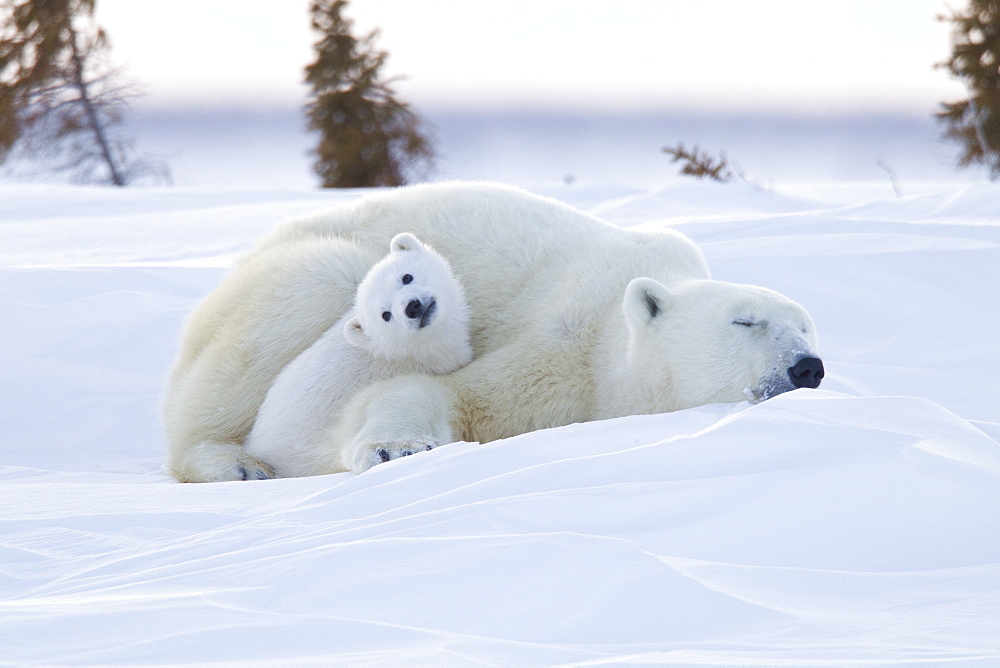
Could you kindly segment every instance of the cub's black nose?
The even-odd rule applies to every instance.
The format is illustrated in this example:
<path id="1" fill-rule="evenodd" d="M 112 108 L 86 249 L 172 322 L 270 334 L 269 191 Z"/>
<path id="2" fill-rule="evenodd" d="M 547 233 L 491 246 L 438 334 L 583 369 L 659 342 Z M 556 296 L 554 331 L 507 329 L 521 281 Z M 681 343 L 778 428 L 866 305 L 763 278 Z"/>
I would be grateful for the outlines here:
<path id="1" fill-rule="evenodd" d="M 423 306 L 419 300 L 413 299 L 405 306 L 405 316 L 412 319 L 420 318 L 423 313 Z"/>
<path id="2" fill-rule="evenodd" d="M 787 370 L 792 383 L 798 388 L 815 388 L 819 386 L 824 376 L 824 367 L 822 362 L 819 358 L 813 357 L 804 357 Z"/>

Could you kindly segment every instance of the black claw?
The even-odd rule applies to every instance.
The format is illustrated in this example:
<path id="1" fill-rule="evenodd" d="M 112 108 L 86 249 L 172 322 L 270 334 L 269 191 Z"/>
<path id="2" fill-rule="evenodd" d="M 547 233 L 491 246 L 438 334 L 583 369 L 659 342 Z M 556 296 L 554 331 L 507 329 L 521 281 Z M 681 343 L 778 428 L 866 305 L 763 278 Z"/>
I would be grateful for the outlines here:
<path id="1" fill-rule="evenodd" d="M 429 451 L 432 450 L 433 446 L 434 445 L 429 444 L 425 446 L 425 451 Z"/>
<path id="2" fill-rule="evenodd" d="M 246 469 L 242 466 L 237 466 L 236 469 L 237 474 L 240 480 L 244 480 L 244 481 L 248 479 L 248 473 Z"/>
<path id="3" fill-rule="evenodd" d="M 383 449 L 378 449 L 377 454 L 382 462 L 386 462 L 390 460 L 390 456 L 387 450 Z"/>
<path id="4" fill-rule="evenodd" d="M 255 479 L 260 480 L 266 480 L 271 479 L 267 472 L 262 469 L 258 469 L 255 473 Z"/>

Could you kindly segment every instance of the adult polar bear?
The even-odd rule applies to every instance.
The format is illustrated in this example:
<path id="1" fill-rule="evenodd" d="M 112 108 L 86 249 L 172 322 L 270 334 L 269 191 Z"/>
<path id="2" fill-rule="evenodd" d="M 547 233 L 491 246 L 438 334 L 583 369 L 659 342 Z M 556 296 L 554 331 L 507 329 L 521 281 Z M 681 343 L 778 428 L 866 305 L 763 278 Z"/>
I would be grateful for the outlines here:
<path id="1" fill-rule="evenodd" d="M 768 343 L 767 369 L 734 360 L 710 362 L 720 368 L 687 388 L 670 367 L 662 346 L 644 332 L 632 337 L 629 330 L 644 319 L 650 321 L 674 299 L 667 287 L 710 278 L 704 258 L 691 240 L 671 230 L 637 231 L 610 226 L 559 202 L 505 186 L 485 184 L 431 184 L 375 193 L 357 202 L 282 225 L 238 262 L 222 284 L 201 303 L 189 322 L 163 405 L 172 472 L 181 481 L 210 481 L 260 477 L 265 469 L 241 445 L 276 374 L 351 308 L 357 286 L 397 232 L 411 232 L 446 257 L 465 289 L 471 312 L 474 359 L 468 366 L 444 377 L 409 377 L 369 389 L 337 432 L 352 439 L 352 470 L 364 470 L 386 451 L 390 457 L 417 443 L 455 439 L 487 441 L 535 429 L 627 414 L 674 410 L 710 402 L 741 400 L 746 386 L 775 384 L 773 368 L 812 356 L 815 345 L 811 322 L 802 308 L 762 289 L 706 282 L 691 303 L 698 318 L 710 317 L 697 307 L 705 293 L 727 292 L 727 299 L 713 299 L 711 310 L 723 329 L 734 318 L 768 320 L 747 310 L 757 304 L 782 326 L 780 351 Z M 692 350 L 690 345 L 677 354 L 714 355 L 713 350 Z"/>

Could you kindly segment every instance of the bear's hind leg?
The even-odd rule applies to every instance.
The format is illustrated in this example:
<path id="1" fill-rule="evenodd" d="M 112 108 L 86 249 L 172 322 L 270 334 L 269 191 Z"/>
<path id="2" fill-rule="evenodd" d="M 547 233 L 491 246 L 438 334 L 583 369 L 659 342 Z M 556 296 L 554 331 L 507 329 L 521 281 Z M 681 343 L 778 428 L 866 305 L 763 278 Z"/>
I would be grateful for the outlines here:
<path id="1" fill-rule="evenodd" d="M 260 480 L 274 478 L 274 472 L 270 466 L 249 454 L 243 446 L 238 444 L 206 441 L 193 446 L 171 462 L 171 472 L 180 482 L 215 482 L 245 480 Z"/>

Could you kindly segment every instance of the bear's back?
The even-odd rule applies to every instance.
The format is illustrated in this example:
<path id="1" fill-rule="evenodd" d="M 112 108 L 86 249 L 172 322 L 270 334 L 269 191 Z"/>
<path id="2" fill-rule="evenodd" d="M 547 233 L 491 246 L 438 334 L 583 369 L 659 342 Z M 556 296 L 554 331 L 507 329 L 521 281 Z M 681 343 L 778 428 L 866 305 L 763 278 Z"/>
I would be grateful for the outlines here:
<path id="1" fill-rule="evenodd" d="M 490 351 L 524 334 L 537 325 L 537 319 L 564 309 L 567 303 L 592 303 L 596 312 L 602 312 L 620 300 L 625 285 L 636 276 L 649 276 L 667 284 L 710 277 L 702 254 L 689 239 L 671 230 L 641 232 L 615 227 L 555 200 L 502 184 L 447 183 L 416 186 L 372 194 L 359 201 L 285 224 L 264 244 L 281 244 L 304 238 L 344 237 L 379 248 L 385 246 L 396 232 L 410 231 L 445 257 L 464 287 L 472 315 L 477 353 Z"/>

